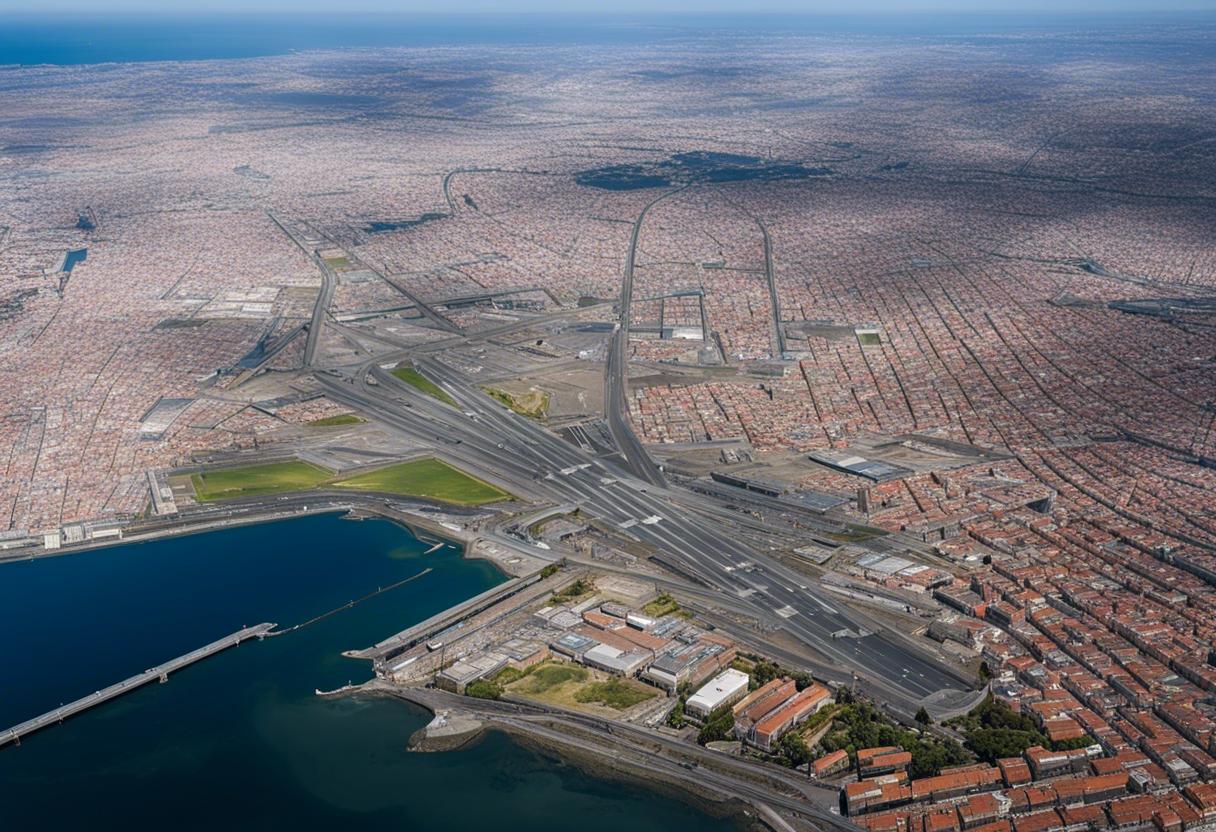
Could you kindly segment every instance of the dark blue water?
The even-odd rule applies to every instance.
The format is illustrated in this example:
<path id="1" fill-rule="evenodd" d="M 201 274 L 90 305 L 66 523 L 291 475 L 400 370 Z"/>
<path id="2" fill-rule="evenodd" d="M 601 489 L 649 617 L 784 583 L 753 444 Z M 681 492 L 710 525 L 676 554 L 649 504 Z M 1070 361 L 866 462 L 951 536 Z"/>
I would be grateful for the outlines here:
<path id="1" fill-rule="evenodd" d="M 581 830 L 727 830 L 732 826 L 640 789 L 600 782 L 494 734 L 476 748 L 450 754 L 422 755 L 405 752 L 407 737 L 430 716 L 399 702 L 383 700 L 323 700 L 313 692 L 368 678 L 370 665 L 341 657 L 340 651 L 369 644 L 499 582 L 503 576 L 485 562 L 464 560 L 451 546 L 434 553 L 396 525 L 378 520 L 351 522 L 327 515 L 0 566 L 0 708 L 8 725 L 254 622 L 296 623 L 431 566 L 427 576 L 284 637 L 246 643 L 71 720 L 26 738 L 21 746 L 0 749 L 0 829 L 319 829 L 534 830 L 557 819 L 576 819 Z"/>
<path id="2" fill-rule="evenodd" d="M 544 46 L 580 44 L 650 44 L 688 40 L 727 43 L 743 37 L 822 33 L 888 37 L 943 37 L 969 39 L 1029 32 L 1053 37 L 1072 32 L 1082 34 L 1087 50 L 1160 50 L 1162 32 L 1181 27 L 1193 37 L 1195 26 L 1212 27 L 1216 17 L 1210 10 L 1185 12 L 1077 14 L 958 14 L 590 14 L 329 14 L 297 10 L 275 15 L 247 14 L 200 16 L 196 14 L 71 14 L 51 15 L 0 13 L 0 65 L 17 65 L 246 58 L 309 50 L 360 47 L 510 44 Z"/>
<path id="3" fill-rule="evenodd" d="M 174 15 L 146 15 L 0 16 L 0 64 L 69 64 L 142 61 L 224 59 L 283 54 L 295 51 L 349 47 L 424 46 L 462 44 L 534 44 L 643 42 L 670 35 L 659 21 L 618 18 L 597 19 L 580 16 L 522 15 L 402 15 L 286 13 L 280 15 L 246 14 L 220 16 Z"/>
<path id="4" fill-rule="evenodd" d="M 66 256 L 62 269 L 63 272 L 70 273 L 75 265 L 87 259 L 87 249 L 76 249 L 68 252 Z"/>

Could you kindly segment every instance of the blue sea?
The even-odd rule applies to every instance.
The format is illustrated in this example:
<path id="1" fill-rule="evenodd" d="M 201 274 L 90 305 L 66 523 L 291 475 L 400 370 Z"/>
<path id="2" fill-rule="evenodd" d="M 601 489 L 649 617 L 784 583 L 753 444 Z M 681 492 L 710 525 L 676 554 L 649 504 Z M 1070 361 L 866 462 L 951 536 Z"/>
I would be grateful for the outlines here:
<path id="1" fill-rule="evenodd" d="M 422 709 L 386 699 L 321 699 L 314 692 L 370 678 L 370 663 L 342 657 L 342 651 L 369 645 L 505 579 L 489 562 L 464 559 L 454 545 L 433 551 L 403 528 L 383 520 L 346 521 L 331 514 L 0 565 L 0 718 L 6 727 L 251 624 L 269 620 L 289 627 L 430 567 L 431 573 L 292 633 L 235 647 L 122 697 L 0 749 L 0 830 L 245 830 L 304 830 L 419 829 L 456 832 L 484 827 L 511 832 L 574 824 L 583 832 L 709 832 L 735 826 L 638 787 L 600 781 L 493 733 L 475 747 L 445 755 L 407 752 L 408 737 L 430 718 Z"/>
<path id="2" fill-rule="evenodd" d="M 1099 46 L 1112 37 L 1122 42 L 1145 33 L 1155 45 L 1154 30 L 1216 24 L 1216 13 L 1066 15 L 942 14 L 826 15 L 756 14 L 661 14 L 639 15 L 587 14 L 449 14 L 415 15 L 294 13 L 214 16 L 172 15 L 45 15 L 0 13 L 0 66 L 49 64 L 68 65 L 115 62 L 233 59 L 333 48 L 498 44 L 536 45 L 643 44 L 690 40 L 729 42 L 740 38 L 822 33 L 885 37 L 936 37 L 970 39 L 1030 32 L 1048 36 L 1079 32 Z"/>

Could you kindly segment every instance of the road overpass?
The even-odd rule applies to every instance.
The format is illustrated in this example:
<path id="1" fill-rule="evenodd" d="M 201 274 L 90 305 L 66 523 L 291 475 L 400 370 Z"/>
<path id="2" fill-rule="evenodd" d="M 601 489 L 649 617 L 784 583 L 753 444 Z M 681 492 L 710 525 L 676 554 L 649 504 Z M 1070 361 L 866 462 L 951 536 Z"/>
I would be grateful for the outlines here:
<path id="1" fill-rule="evenodd" d="M 727 520 L 687 510 L 671 489 L 644 481 L 560 439 L 532 421 L 506 410 L 470 385 L 460 373 L 431 358 L 419 358 L 415 364 L 455 400 L 456 408 L 441 403 L 375 368 L 376 385 L 368 385 L 364 377 L 343 380 L 331 375 L 318 376 L 331 396 L 420 441 L 435 443 L 448 455 L 514 484 L 517 491 L 557 503 L 578 503 L 583 511 L 639 540 L 652 545 L 713 588 L 767 618 L 780 620 L 782 628 L 828 659 L 852 670 L 901 710 L 915 711 L 921 702 L 943 690 L 970 688 L 969 680 L 951 668 L 943 666 L 902 638 L 890 636 L 794 571 L 765 554 L 743 544 Z"/>

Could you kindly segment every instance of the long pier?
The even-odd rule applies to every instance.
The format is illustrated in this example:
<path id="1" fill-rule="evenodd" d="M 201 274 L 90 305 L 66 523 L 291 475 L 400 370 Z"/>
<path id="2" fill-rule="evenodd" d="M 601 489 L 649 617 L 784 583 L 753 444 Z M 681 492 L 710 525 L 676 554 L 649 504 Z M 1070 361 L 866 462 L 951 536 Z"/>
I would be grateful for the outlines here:
<path id="1" fill-rule="evenodd" d="M 22 737 L 37 731 L 116 698 L 154 681 L 167 682 L 169 674 L 253 638 L 262 639 L 274 629 L 275 623 L 263 623 L 255 626 L 246 628 L 124 680 L 10 728 L 0 733 L 0 747 L 13 743 L 19 744 Z"/>
<path id="2" fill-rule="evenodd" d="M 282 630 L 277 630 L 263 634 L 266 637 L 275 637 L 287 634 L 311 625 L 359 604 L 374 597 L 397 588 L 425 576 L 433 571 L 431 567 L 427 567 L 417 574 L 398 581 L 387 586 L 380 587 L 360 598 L 351 600 L 345 604 L 327 611 L 308 620 Z"/>

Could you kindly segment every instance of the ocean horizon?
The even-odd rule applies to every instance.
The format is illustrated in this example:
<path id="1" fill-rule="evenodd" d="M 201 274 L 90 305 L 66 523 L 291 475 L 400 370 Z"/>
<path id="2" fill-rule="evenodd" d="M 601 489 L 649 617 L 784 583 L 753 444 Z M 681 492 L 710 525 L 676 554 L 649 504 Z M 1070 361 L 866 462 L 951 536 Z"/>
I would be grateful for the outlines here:
<path id="1" fill-rule="evenodd" d="M 324 49 L 493 45 L 633 44 L 767 33 L 810 35 L 817 33 L 881 36 L 941 36 L 958 38 L 1029 31 L 1050 32 L 1092 27 L 1114 32 L 1191 24 L 1216 24 L 1216 12 L 1187 12 L 1080 14 L 838 14 L 682 14 L 660 13 L 645 15 L 516 13 L 512 14 L 321 14 L 272 15 L 261 13 L 210 15 L 160 13 L 110 15 L 103 18 L 77 14 L 0 14 L 0 66 L 66 65 L 166 61 L 188 61 L 263 57 Z"/>

